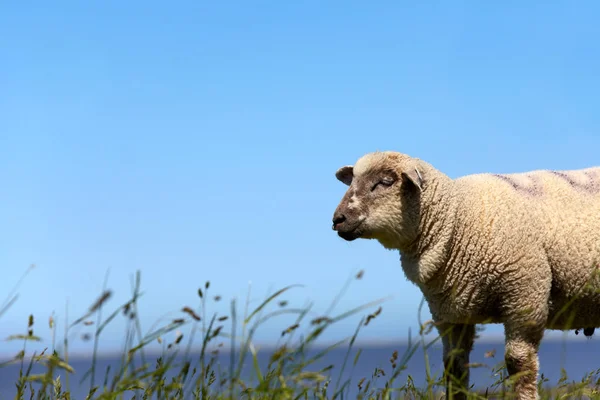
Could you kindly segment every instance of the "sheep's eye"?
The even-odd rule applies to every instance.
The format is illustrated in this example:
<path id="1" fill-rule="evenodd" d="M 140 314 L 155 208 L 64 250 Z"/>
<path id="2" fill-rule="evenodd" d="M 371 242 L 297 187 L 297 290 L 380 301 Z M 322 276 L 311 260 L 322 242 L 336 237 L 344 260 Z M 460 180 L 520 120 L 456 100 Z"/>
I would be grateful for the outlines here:
<path id="1" fill-rule="evenodd" d="M 371 189 L 371 191 L 373 191 L 380 185 L 381 185 L 388 187 L 390 186 L 394 183 L 393 179 L 389 178 L 384 178 L 379 181 L 375 183 Z"/>
<path id="2" fill-rule="evenodd" d="M 395 181 L 391 178 L 386 178 L 388 177 L 381 179 L 381 183 L 386 186 L 391 186 L 394 182 Z"/>

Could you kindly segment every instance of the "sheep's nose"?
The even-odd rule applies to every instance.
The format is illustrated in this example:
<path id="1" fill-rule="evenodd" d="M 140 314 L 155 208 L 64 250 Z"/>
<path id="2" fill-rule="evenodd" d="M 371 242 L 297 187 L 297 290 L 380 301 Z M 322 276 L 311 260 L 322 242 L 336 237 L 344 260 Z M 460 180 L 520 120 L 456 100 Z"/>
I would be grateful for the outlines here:
<path id="1" fill-rule="evenodd" d="M 341 223 L 345 221 L 346 219 L 345 215 L 341 214 L 335 214 L 333 220 L 333 224 L 332 229 L 334 230 L 336 229 L 336 225 Z"/>

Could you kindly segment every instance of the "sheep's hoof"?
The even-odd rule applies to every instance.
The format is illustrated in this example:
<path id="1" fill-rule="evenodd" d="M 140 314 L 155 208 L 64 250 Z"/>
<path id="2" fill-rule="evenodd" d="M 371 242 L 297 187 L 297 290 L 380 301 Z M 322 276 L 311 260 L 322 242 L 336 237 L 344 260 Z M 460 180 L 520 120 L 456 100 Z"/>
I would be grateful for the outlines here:
<path id="1" fill-rule="evenodd" d="M 590 327 L 588 328 L 584 328 L 584 334 L 586 337 L 590 337 L 594 334 L 595 330 L 595 328 L 594 327 Z"/>

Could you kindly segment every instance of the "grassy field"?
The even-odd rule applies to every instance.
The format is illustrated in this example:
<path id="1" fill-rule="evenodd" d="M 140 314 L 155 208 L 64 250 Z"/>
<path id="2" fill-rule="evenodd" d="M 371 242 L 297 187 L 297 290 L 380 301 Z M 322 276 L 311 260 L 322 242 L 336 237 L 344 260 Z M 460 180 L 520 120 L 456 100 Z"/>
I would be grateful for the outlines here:
<path id="1" fill-rule="evenodd" d="M 89 385 L 88 399 L 349 399 L 351 390 L 355 393 L 352 398 L 367 399 L 427 399 L 443 397 L 443 382 L 426 371 L 427 384 L 418 388 L 415 384 L 406 365 L 419 349 L 426 350 L 440 339 L 426 340 L 433 327 L 429 322 L 423 323 L 416 339 L 410 340 L 404 354 L 392 353 L 385 363 L 388 367 L 374 370 L 371 375 L 342 381 L 342 372 L 361 362 L 360 352 L 353 348 L 362 328 L 377 318 L 382 308 L 375 302 L 337 315 L 308 319 L 309 308 L 291 308 L 281 297 L 291 286 L 275 292 L 254 309 L 245 308 L 242 316 L 235 301 L 231 301 L 229 315 L 218 315 L 207 310 L 208 301 L 224 301 L 217 296 L 212 296 L 209 281 L 198 289 L 198 305 L 194 308 L 185 306 L 180 309 L 182 316 L 145 335 L 141 330 L 138 315 L 138 300 L 140 296 L 140 272 L 135 275 L 131 299 L 113 310 L 106 310 L 106 304 L 113 294 L 106 288 L 85 314 L 67 326 L 60 346 L 56 346 L 56 321 L 49 320 L 52 336 L 52 347 L 39 353 L 28 352 L 28 343 L 41 341 L 35 334 L 36 321 L 30 315 L 26 333 L 11 336 L 9 340 L 23 341 L 23 350 L 2 365 L 18 364 L 20 373 L 16 383 L 16 399 L 72 399 L 70 388 L 69 337 L 81 326 L 92 327 L 94 333 L 88 337 L 93 350 L 90 368 L 80 381 Z M 120 366 L 117 371 L 105 371 L 103 379 L 97 379 L 98 341 L 103 331 L 116 318 L 126 318 L 127 326 Z M 597 389 L 600 379 L 597 371 L 574 382 L 565 375 L 557 382 L 546 382 L 540 378 L 541 398 L 600 398 Z M 257 328 L 271 319 L 284 314 L 293 315 L 296 323 L 282 328 L 281 341 L 269 356 L 268 366 L 260 366 L 253 340 Z M 347 339 L 308 357 L 308 351 L 328 328 L 339 321 L 354 315 L 361 316 L 360 323 Z M 497 378 L 495 384 L 483 391 L 468 393 L 471 398 L 512 398 L 503 363 L 498 363 L 491 371 Z M 340 375 L 332 374 L 332 366 L 315 369 L 315 363 L 333 349 L 342 346 L 348 348 L 342 366 L 335 366 Z M 226 365 L 218 361 L 218 355 L 225 342 L 233 350 Z M 147 346 L 159 342 L 164 350 L 159 356 L 146 354 Z M 14 303 L 15 295 L 11 293 L 0 310 L 0 317 Z M 177 331 L 186 324 L 192 324 L 191 334 L 186 339 Z M 242 365 L 250 363 L 253 368 L 251 379 L 244 375 Z M 361 279 L 362 272 L 350 279 L 342 290 L 342 294 L 352 280 Z"/>

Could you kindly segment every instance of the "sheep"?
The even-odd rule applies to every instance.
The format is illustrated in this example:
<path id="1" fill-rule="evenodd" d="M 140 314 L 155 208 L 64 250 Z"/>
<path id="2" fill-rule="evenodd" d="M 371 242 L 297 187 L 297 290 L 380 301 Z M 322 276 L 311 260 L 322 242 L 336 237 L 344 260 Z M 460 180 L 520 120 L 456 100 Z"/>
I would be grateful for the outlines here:
<path id="1" fill-rule="evenodd" d="M 405 277 L 422 291 L 438 331 L 442 337 L 446 394 L 465 399 L 469 382 L 469 356 L 475 340 L 475 324 L 502 323 L 505 330 L 505 359 L 507 371 L 514 381 L 514 391 L 519 399 L 537 399 L 538 349 L 545 330 L 582 330 L 589 337 L 600 324 L 600 284 L 595 273 L 600 263 L 600 167 L 568 171 L 539 170 L 523 173 L 503 174 L 481 173 L 452 179 L 425 161 L 397 152 L 386 151 L 365 154 L 353 165 L 340 167 L 334 175 L 349 188 L 333 214 L 333 228 L 343 240 L 376 239 L 385 249 L 398 250 Z"/>

